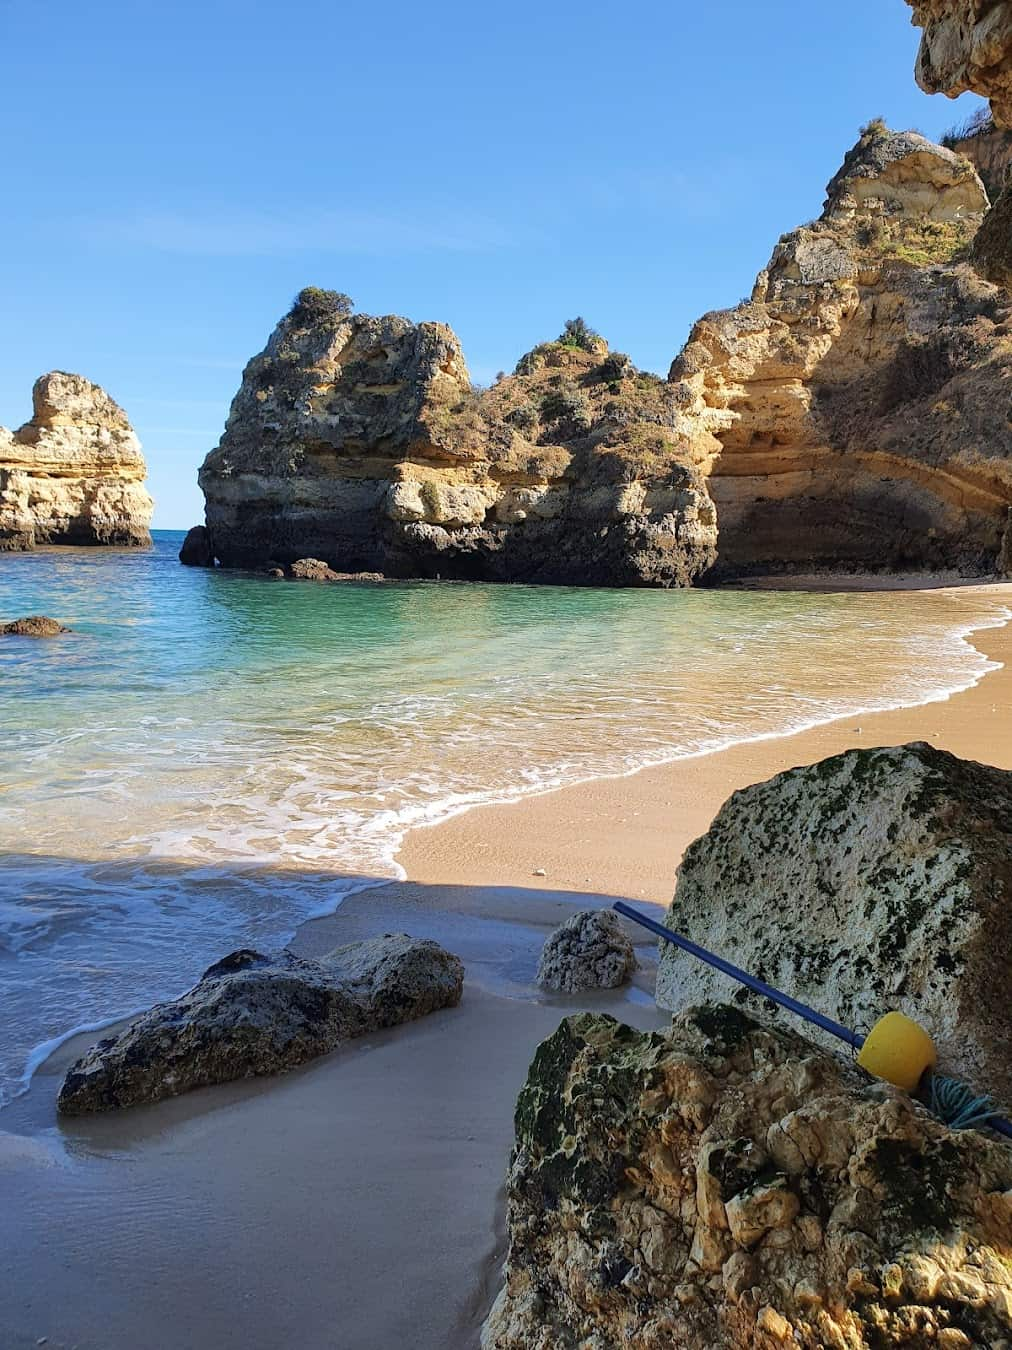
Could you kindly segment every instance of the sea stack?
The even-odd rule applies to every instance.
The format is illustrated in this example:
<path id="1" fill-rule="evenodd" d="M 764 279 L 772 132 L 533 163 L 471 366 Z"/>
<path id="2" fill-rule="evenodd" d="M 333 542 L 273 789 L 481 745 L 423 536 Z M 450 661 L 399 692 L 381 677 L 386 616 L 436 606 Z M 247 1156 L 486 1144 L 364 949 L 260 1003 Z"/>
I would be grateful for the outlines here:
<path id="1" fill-rule="evenodd" d="M 33 389 L 33 417 L 14 433 L 0 426 L 0 551 L 30 550 L 38 544 L 149 546 L 153 502 L 144 486 L 146 471 L 141 446 L 124 412 L 102 388 L 79 375 L 55 371 L 38 378 Z"/>
<path id="2" fill-rule="evenodd" d="M 445 324 L 352 314 L 347 297 L 311 288 L 301 293 L 260 354 L 247 365 L 222 438 L 200 470 L 210 548 L 224 567 L 260 567 L 313 557 L 342 574 L 368 571 L 400 576 L 603 585 L 686 585 L 706 571 L 714 559 L 716 532 L 713 510 L 698 469 L 675 442 L 673 392 L 663 379 L 643 374 L 578 320 L 569 324 L 558 340 L 540 345 L 488 391 L 472 386 L 459 341 Z"/>

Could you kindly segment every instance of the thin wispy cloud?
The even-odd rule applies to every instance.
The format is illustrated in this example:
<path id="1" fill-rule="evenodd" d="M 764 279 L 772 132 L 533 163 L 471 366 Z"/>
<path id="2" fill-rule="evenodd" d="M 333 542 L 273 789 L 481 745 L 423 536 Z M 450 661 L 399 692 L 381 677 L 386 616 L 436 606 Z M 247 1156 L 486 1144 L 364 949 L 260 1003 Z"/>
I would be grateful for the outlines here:
<path id="1" fill-rule="evenodd" d="M 267 212 L 237 208 L 196 211 L 153 209 L 128 210 L 111 217 L 79 219 L 75 226 L 93 243 L 135 247 L 185 255 L 235 257 L 330 252 L 380 255 L 416 252 L 485 252 L 514 246 L 519 242 L 516 230 L 488 217 L 420 204 L 410 216 L 340 209 L 309 212 Z"/>

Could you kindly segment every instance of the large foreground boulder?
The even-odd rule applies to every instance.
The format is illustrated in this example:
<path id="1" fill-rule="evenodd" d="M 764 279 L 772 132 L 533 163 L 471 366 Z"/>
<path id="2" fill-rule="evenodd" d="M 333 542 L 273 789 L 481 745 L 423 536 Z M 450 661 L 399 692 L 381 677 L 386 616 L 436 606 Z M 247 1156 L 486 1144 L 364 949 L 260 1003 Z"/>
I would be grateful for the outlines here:
<path id="1" fill-rule="evenodd" d="M 860 1347 L 1008 1345 L 1012 1323 L 1012 1150 L 975 1132 L 953 1133 L 904 1096 L 790 1032 L 771 1030 L 730 1006 L 709 1006 L 680 1014 L 668 1035 L 644 1034 L 602 1015 L 570 1016 L 538 1049 L 516 1105 L 516 1146 L 507 1179 L 509 1249 L 503 1288 L 483 1329 L 483 1350 L 644 1350 L 799 1347 L 856 1350 Z"/>
<path id="2" fill-rule="evenodd" d="M 550 935 L 543 947 L 537 971 L 537 983 L 545 989 L 560 992 L 577 993 L 599 988 L 616 988 L 629 980 L 637 965 L 633 945 L 624 930 L 617 914 L 610 910 L 585 910 L 572 915 Z"/>
<path id="3" fill-rule="evenodd" d="M 460 961 L 433 941 L 401 935 L 388 935 L 336 949 L 320 961 L 303 959 L 286 950 L 267 955 L 251 950 L 236 951 L 209 968 L 194 988 L 177 1000 L 155 1006 L 114 1036 L 99 1042 L 69 1069 L 59 1095 L 58 1110 L 71 1116 L 153 1101 L 212 1084 L 282 1072 L 333 1049 L 344 1040 L 413 1019 L 460 1001 L 464 971 Z"/>
<path id="4" fill-rule="evenodd" d="M 731 795 L 707 832 L 685 852 L 667 924 L 747 970 L 854 1029 L 865 1031 L 884 1013 L 897 1008 L 924 1026 L 937 1043 L 942 1069 L 1012 1102 L 1012 773 L 958 758 L 924 743 L 849 752 L 777 776 Z M 671 1010 L 709 998 L 753 998 L 726 977 L 664 943 L 657 980 L 657 1000 Z"/>

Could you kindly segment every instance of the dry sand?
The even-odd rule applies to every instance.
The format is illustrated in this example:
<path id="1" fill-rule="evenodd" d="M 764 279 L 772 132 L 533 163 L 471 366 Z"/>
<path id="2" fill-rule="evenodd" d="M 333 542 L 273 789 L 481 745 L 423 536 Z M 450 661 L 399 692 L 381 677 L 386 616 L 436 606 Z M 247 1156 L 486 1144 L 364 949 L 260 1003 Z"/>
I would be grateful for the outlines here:
<path id="1" fill-rule="evenodd" d="M 57 1124 L 53 1107 L 59 1078 L 87 1038 L 65 1046 L 41 1068 L 28 1095 L 3 1114 L 0 1136 L 0 1207 L 4 1247 L 0 1273 L 0 1348 L 17 1350 L 38 1345 L 98 1350 L 385 1350 L 404 1345 L 423 1350 L 475 1345 L 477 1325 L 497 1278 L 501 1185 L 511 1139 L 513 1103 L 535 1045 L 567 1011 L 593 1005 L 644 1027 L 663 1022 L 649 998 L 654 958 L 650 943 L 639 948 L 644 968 L 632 990 L 591 998 L 539 999 L 530 981 L 545 932 L 575 907 L 611 895 L 664 903 L 670 896 L 678 857 L 734 788 L 851 746 L 926 740 L 961 754 L 1012 768 L 1012 628 L 977 632 L 973 644 L 1006 666 L 946 702 L 868 716 L 503 806 L 478 810 L 410 836 L 400 858 L 412 881 L 386 885 L 349 899 L 335 916 L 303 926 L 295 946 L 309 955 L 348 940 L 396 929 L 434 936 L 462 956 L 469 972 L 463 1004 L 410 1026 L 368 1037 L 281 1079 L 204 1090 L 178 1100 L 109 1117 Z"/>

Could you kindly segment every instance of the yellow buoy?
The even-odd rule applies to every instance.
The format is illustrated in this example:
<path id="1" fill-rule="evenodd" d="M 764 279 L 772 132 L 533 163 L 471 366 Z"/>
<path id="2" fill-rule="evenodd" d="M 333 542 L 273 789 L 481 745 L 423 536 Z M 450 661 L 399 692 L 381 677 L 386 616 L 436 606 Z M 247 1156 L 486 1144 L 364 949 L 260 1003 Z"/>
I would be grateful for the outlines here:
<path id="1" fill-rule="evenodd" d="M 936 1050 L 930 1037 L 919 1025 L 901 1013 L 893 1011 L 886 1014 L 877 1021 L 867 1036 L 856 1061 L 868 1072 L 908 1092 L 914 1092 L 926 1070 L 935 1068 L 937 1061 Z"/>

